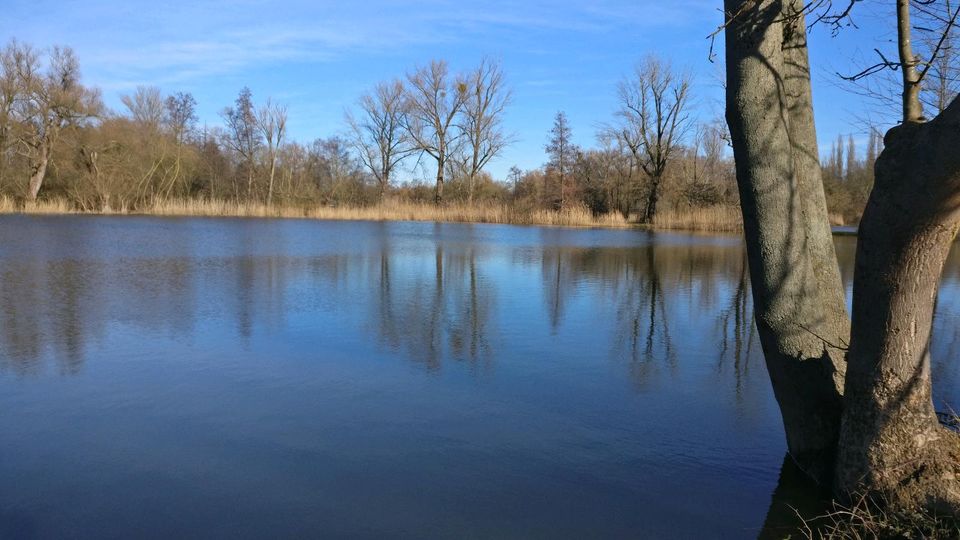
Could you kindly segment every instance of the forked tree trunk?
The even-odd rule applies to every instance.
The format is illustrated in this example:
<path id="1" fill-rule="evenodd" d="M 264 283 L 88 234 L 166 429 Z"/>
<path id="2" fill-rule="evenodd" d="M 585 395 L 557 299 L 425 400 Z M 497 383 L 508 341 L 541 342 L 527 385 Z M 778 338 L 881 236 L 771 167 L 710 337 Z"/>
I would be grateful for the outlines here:
<path id="1" fill-rule="evenodd" d="M 804 19 L 799 2 L 725 0 L 726 12 L 739 14 L 726 28 L 727 76 L 727 119 L 732 137 L 757 326 L 774 392 L 781 409 L 789 453 L 805 472 L 818 481 L 830 482 L 840 422 L 844 366 L 843 353 L 849 330 L 842 285 L 826 212 L 813 119 Z"/>
<path id="2" fill-rule="evenodd" d="M 836 485 L 842 493 L 873 492 L 895 506 L 910 508 L 921 506 L 958 515 L 960 510 L 960 436 L 940 426 L 932 404 L 929 348 L 934 304 L 943 265 L 960 224 L 960 100 L 956 100 L 937 118 L 926 124 L 909 122 L 890 131 L 885 138 L 885 148 L 875 165 L 876 181 L 860 225 L 854 281 L 852 331 L 844 411 L 837 465 Z"/>

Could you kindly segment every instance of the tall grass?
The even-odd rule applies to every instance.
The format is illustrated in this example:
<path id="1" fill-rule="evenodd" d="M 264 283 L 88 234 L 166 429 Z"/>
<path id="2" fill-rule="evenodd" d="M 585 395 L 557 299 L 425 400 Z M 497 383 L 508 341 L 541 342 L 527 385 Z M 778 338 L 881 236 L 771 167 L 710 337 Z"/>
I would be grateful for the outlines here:
<path id="1" fill-rule="evenodd" d="M 0 197 L 0 213 L 58 214 L 77 213 L 184 216 L 275 218 L 304 218 L 332 220 L 416 221 L 469 222 L 484 223 L 584 227 L 630 227 L 630 223 L 617 213 L 594 216 L 586 208 L 576 207 L 556 211 L 524 209 L 504 204 L 489 204 L 470 206 L 459 204 L 437 206 L 433 204 L 387 201 L 379 205 L 362 207 L 310 205 L 271 205 L 255 202 L 241 202 L 213 199 L 177 199 L 158 202 L 133 210 L 125 208 L 89 212 L 77 209 L 66 201 L 60 199 L 23 204 L 6 197 Z"/>
<path id="2" fill-rule="evenodd" d="M 0 196 L 0 214 L 18 213 L 43 214 L 59 214 L 74 213 L 75 209 L 70 203 L 62 199 L 45 200 L 29 203 L 19 203 L 15 200 L 6 196 Z"/>
<path id="3" fill-rule="evenodd" d="M 579 206 L 558 210 L 530 209 L 507 204 L 480 204 L 472 206 L 453 204 L 439 206 L 429 203 L 417 203 L 389 200 L 375 206 L 270 205 L 257 202 L 239 202 L 216 199 L 174 199 L 156 202 L 147 206 L 131 210 L 125 207 L 91 212 L 78 209 L 65 200 L 59 199 L 18 205 L 12 198 L 0 196 L 0 213 L 24 213 L 47 214 L 80 213 L 152 215 L 167 216 L 208 216 L 266 218 L 303 218 L 329 220 L 418 221 L 460 222 L 577 227 L 627 228 L 635 225 L 617 212 L 594 215 L 585 207 Z M 677 210 L 665 208 L 657 216 L 651 227 L 659 229 L 710 231 L 738 231 L 741 226 L 739 210 L 734 207 L 713 207 L 701 209 Z"/>
<path id="4" fill-rule="evenodd" d="M 668 229 L 719 232 L 733 232 L 742 230 L 742 218 L 739 208 L 730 206 L 715 206 L 706 208 L 676 209 L 663 209 L 656 214 L 653 221 L 653 229 Z"/>
<path id="5" fill-rule="evenodd" d="M 593 227 L 629 227 L 629 222 L 617 214 L 594 216 L 585 208 L 574 208 L 557 211 L 534 210 L 530 211 L 503 204 L 491 204 L 471 206 L 456 204 L 437 206 L 433 204 L 387 201 L 378 205 L 365 207 L 331 206 L 270 206 L 260 203 L 239 203 L 221 200 L 172 200 L 155 204 L 139 212 L 153 215 L 267 217 L 306 218 L 333 220 L 418 221 L 467 222 L 485 223 Z"/>
<path id="6" fill-rule="evenodd" d="M 920 538 L 934 540 L 960 538 L 960 524 L 948 516 L 939 516 L 919 508 L 903 511 L 892 511 L 884 509 L 887 505 L 882 501 L 875 501 L 864 495 L 859 495 L 849 507 L 834 502 L 831 511 L 823 515 L 807 519 L 798 515 L 802 523 L 801 536 L 809 540 L 886 539 L 901 539 Z"/>

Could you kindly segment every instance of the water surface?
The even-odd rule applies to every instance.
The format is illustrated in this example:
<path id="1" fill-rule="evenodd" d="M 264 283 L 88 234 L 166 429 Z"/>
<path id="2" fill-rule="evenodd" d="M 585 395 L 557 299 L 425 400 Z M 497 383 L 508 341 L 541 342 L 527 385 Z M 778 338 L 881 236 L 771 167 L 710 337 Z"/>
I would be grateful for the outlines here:
<path id="1" fill-rule="evenodd" d="M 744 255 L 739 237 L 480 225 L 272 220 L 6 216 L 0 224 L 0 538 L 444 537 L 448 538 L 569 537 L 754 537 L 783 523 L 787 503 L 802 507 L 814 497 L 785 467 L 782 427 L 753 328 Z M 960 263 L 951 259 L 939 302 L 934 349 L 937 402 L 960 403 L 955 355 L 960 308 Z M 837 238 L 838 251 L 849 281 L 855 238 Z"/>

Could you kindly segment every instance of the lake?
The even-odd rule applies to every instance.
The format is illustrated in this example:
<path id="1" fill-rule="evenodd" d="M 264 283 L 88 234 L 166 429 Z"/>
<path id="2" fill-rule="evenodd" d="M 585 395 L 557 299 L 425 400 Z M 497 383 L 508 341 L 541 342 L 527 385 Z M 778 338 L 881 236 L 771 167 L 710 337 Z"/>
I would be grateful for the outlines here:
<path id="1" fill-rule="evenodd" d="M 0 227 L 0 538 L 164 538 L 341 537 L 484 538 L 633 537 L 748 538 L 785 531 L 794 506 L 817 509 L 817 495 L 785 461 L 784 435 L 752 321 L 744 252 L 740 237 L 458 224 L 65 216 L 3 216 Z M 955 361 L 960 335 L 960 261 L 953 255 L 946 270 L 935 323 L 934 374 L 937 405 L 960 404 L 960 369 Z M 849 287 L 856 238 L 837 237 L 838 254 Z"/>

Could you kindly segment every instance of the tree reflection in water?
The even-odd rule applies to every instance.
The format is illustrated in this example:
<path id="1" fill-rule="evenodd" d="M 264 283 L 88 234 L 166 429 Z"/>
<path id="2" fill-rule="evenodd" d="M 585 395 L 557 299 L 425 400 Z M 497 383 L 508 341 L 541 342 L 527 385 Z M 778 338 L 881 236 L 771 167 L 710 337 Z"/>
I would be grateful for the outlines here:
<path id="1" fill-rule="evenodd" d="M 211 385 L 252 409 L 280 407 L 277 389 L 338 380 L 328 394 L 273 411 L 285 419 L 326 399 L 315 415 L 334 415 L 373 394 L 408 399 L 411 387 L 420 392 L 403 411 L 444 410 L 450 423 L 422 422 L 420 433 L 482 449 L 483 466 L 523 479 L 528 470 L 511 470 L 509 464 L 537 465 L 544 476 L 574 474 L 577 486 L 590 485 L 596 512 L 611 504 L 633 505 L 648 484 L 687 498 L 743 488 L 747 496 L 771 497 L 766 521 L 755 497 L 740 517 L 774 535 L 797 524 L 791 506 L 810 513 L 820 510 L 818 496 L 784 462 L 776 489 L 773 485 L 783 446 L 774 423 L 779 421 L 755 335 L 745 257 L 738 238 L 651 234 L 637 231 L 589 231 L 437 224 L 357 223 L 349 224 L 229 220 L 35 220 L 27 220 L 29 232 L 0 229 L 0 382 L 45 404 L 53 396 L 16 383 L 20 379 L 39 380 L 49 375 L 90 380 L 92 409 L 109 414 L 114 410 L 98 401 L 105 374 L 145 371 L 158 378 L 140 386 L 121 377 L 109 380 L 132 401 L 156 399 L 163 411 L 169 395 L 155 389 L 165 383 Z M 953 254 L 944 273 L 933 343 L 937 402 L 958 404 L 960 369 L 951 359 L 960 348 L 960 260 Z M 397 406 L 370 399 L 367 419 L 373 427 L 405 421 L 388 415 Z M 368 436 L 347 415 L 339 430 L 392 441 L 401 436 L 386 428 Z M 838 238 L 838 253 L 848 279 L 853 243 Z M 368 388 L 376 391 L 343 394 L 344 403 L 333 400 L 343 388 Z M 713 483 L 709 487 L 677 485 L 677 478 Z M 292 424 L 291 434 L 309 433 L 316 425 Z M 204 380 L 182 366 L 202 362 Z M 235 386 L 226 385 L 232 368 L 243 375 Z M 546 497 L 533 481 L 520 487 Z M 432 430 L 457 429 L 461 439 Z M 455 451 L 441 456 L 457 464 Z"/>

